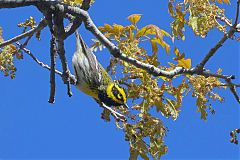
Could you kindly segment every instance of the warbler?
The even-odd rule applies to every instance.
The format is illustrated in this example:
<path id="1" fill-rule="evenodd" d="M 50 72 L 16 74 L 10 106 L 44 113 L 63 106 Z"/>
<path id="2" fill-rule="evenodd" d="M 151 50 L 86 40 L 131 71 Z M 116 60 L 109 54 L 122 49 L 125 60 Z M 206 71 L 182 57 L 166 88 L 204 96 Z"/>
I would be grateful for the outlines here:
<path id="1" fill-rule="evenodd" d="M 127 101 L 127 95 L 123 87 L 120 86 L 120 85 L 113 81 L 109 74 L 107 72 L 98 61 L 96 57 L 92 52 L 90 48 L 85 43 L 82 38 L 76 30 L 76 51 L 73 56 L 72 61 L 73 66 L 75 74 L 77 81 L 76 85 L 79 90 L 92 97 L 101 105 L 101 103 L 103 103 L 108 106 L 123 106 L 128 108 L 126 101 Z"/>

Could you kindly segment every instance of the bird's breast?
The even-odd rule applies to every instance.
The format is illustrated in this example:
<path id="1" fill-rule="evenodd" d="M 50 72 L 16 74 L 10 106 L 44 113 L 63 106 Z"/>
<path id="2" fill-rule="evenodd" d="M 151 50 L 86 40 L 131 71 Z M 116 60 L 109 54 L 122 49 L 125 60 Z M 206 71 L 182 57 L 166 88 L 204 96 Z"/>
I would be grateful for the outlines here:
<path id="1" fill-rule="evenodd" d="M 80 81 L 77 85 L 77 88 L 86 94 L 96 99 L 100 99 L 98 97 L 98 91 L 97 90 L 92 88 L 87 84 L 84 82 L 80 83 Z"/>

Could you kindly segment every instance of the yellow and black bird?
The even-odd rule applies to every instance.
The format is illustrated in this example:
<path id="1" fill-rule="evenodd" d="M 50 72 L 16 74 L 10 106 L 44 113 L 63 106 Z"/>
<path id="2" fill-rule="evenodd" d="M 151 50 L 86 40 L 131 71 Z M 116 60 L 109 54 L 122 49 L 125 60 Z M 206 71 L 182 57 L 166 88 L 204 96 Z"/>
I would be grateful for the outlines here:
<path id="1" fill-rule="evenodd" d="M 107 72 L 98 61 L 95 56 L 90 49 L 83 40 L 77 31 L 76 32 L 76 51 L 73 56 L 72 61 L 73 66 L 76 78 L 77 78 L 77 85 L 76 83 L 77 88 L 86 94 L 94 98 L 100 105 L 104 104 L 110 107 L 111 106 L 123 106 L 128 108 L 127 104 L 126 103 L 127 99 L 127 95 L 123 87 L 122 87 L 115 82 L 114 82 L 110 76 Z"/>

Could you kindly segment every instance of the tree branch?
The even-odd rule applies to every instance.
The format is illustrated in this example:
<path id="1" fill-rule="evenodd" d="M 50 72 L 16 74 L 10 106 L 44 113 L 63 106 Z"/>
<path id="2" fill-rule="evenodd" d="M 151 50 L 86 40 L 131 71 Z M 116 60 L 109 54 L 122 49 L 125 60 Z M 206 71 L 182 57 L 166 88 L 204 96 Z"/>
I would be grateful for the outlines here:
<path id="1" fill-rule="evenodd" d="M 69 87 L 68 72 L 68 68 L 65 56 L 64 45 L 63 41 L 66 37 L 66 33 L 63 27 L 63 15 L 69 14 L 75 17 L 75 20 L 80 19 L 84 22 L 85 27 L 104 45 L 106 46 L 112 55 L 116 58 L 118 58 L 146 71 L 154 76 L 163 76 L 169 78 L 171 78 L 177 75 L 183 74 L 187 74 L 194 75 L 194 74 L 206 76 L 212 76 L 220 78 L 225 80 L 231 87 L 229 87 L 232 92 L 240 104 L 239 99 L 236 93 L 236 91 L 232 85 L 231 78 L 230 80 L 228 75 L 228 77 L 222 75 L 212 74 L 208 73 L 203 70 L 204 66 L 229 37 L 232 37 L 237 30 L 236 28 L 238 20 L 239 12 L 239 0 L 238 0 L 236 16 L 235 22 L 228 32 L 228 33 L 223 36 L 218 42 L 207 54 L 202 61 L 198 64 L 196 68 L 188 69 L 181 67 L 177 67 L 171 71 L 164 71 L 159 68 L 149 64 L 144 63 L 128 56 L 122 52 L 108 39 L 100 32 L 93 22 L 88 13 L 82 9 L 64 4 L 62 4 L 58 1 L 54 1 L 42 0 L 41 2 L 32 0 L 26 0 L 25 4 L 20 0 L 17 6 L 23 5 L 34 4 L 39 7 L 40 6 L 52 9 L 56 14 L 56 12 L 61 13 L 61 16 L 57 15 L 58 19 L 60 16 L 59 24 L 55 23 L 55 25 L 61 30 L 58 33 L 58 50 L 59 54 L 63 67 L 63 79 L 65 79 L 64 82 L 67 82 Z M 4 6 L 10 7 L 6 3 L 2 3 L 0 0 L 0 9 Z M 5 2 L 16 2 L 12 0 L 2 1 Z M 74 27 L 71 27 L 73 32 Z M 65 36 L 60 37 L 64 34 Z"/>
<path id="2" fill-rule="evenodd" d="M 128 56 L 122 52 L 108 39 L 101 33 L 95 25 L 87 12 L 77 7 L 71 6 L 64 4 L 60 4 L 59 2 L 55 1 L 50 1 L 44 0 L 45 3 L 41 3 L 44 7 L 48 7 L 63 14 L 70 14 L 78 18 L 82 19 L 85 25 L 86 29 L 87 29 L 104 45 L 105 45 L 113 56 L 129 63 L 139 68 L 143 69 L 147 71 L 151 74 L 155 76 L 162 76 L 170 78 L 174 77 L 175 75 L 184 74 L 194 74 L 200 72 L 200 70 L 213 55 L 222 45 L 228 38 L 228 37 L 233 35 L 236 30 L 233 28 L 231 28 L 227 35 L 223 35 L 225 36 L 219 41 L 215 47 L 211 49 L 197 68 L 198 69 L 193 69 L 189 70 L 182 67 L 176 67 L 174 70 L 170 71 L 165 71 L 158 68 L 152 65 L 144 63 Z"/>
<path id="3" fill-rule="evenodd" d="M 209 60 L 216 52 L 223 44 L 229 37 L 232 37 L 236 30 L 234 27 L 230 27 L 232 28 L 226 33 L 228 34 L 224 34 L 224 35 L 213 48 L 210 49 L 210 50 L 204 58 L 197 67 L 199 70 L 203 70 L 203 68 L 205 65 Z"/>
<path id="4" fill-rule="evenodd" d="M 230 21 L 224 16 L 216 16 L 216 19 L 218 19 L 223 22 L 227 25 L 231 27 L 232 27 L 232 25 L 231 21 Z"/>
<path id="5" fill-rule="evenodd" d="M 55 101 L 55 93 L 56 89 L 55 80 L 55 73 L 56 57 L 56 41 L 54 36 L 52 34 L 52 38 L 50 42 L 50 53 L 51 61 L 50 76 L 50 94 L 49 101 L 47 102 L 51 103 L 54 103 Z"/>
<path id="6" fill-rule="evenodd" d="M 236 88 L 239 87 L 239 86 L 231 82 L 233 81 L 230 80 L 235 79 L 235 77 L 233 75 L 229 76 L 225 75 L 221 75 L 207 72 L 202 72 L 197 75 L 202 75 L 206 77 L 214 77 L 219 78 L 225 80 L 226 83 L 230 90 L 233 94 L 238 103 L 240 103 L 240 98 L 237 93 Z"/>
<path id="7" fill-rule="evenodd" d="M 240 0 L 237 1 L 237 5 L 236 16 L 235 21 L 233 26 L 235 26 L 236 27 L 238 23 L 239 11 Z"/>
<path id="8" fill-rule="evenodd" d="M 5 46 L 16 42 L 28 36 L 32 36 L 34 33 L 39 31 L 46 27 L 47 23 L 48 22 L 44 19 L 42 19 L 36 27 L 28 31 L 17 36 L 5 41 L 1 43 L 0 44 L 0 48 L 4 47 Z"/>
<path id="9" fill-rule="evenodd" d="M 28 6 L 32 5 L 36 5 L 36 3 L 40 3 L 40 1 L 38 0 L 1 0 L 0 3 L 0 9 L 3 8 L 14 8 Z"/>
<path id="10" fill-rule="evenodd" d="M 57 48 L 58 54 L 60 58 L 62 65 L 63 72 L 63 76 L 62 77 L 65 84 L 67 84 L 67 92 L 70 98 L 72 95 L 70 84 L 70 76 L 69 78 L 70 72 L 68 66 L 68 64 L 65 56 L 64 39 L 62 37 L 63 33 L 65 33 L 64 29 L 63 18 L 63 14 L 57 11 L 54 15 L 54 31 L 57 36 L 57 44 L 58 44 Z"/>
<path id="11" fill-rule="evenodd" d="M 197 67 L 199 70 L 202 70 L 205 65 L 209 60 L 216 52 L 223 44 L 228 38 L 232 37 L 235 32 L 237 31 L 236 27 L 238 22 L 239 10 L 239 2 L 240 4 L 239 0 L 238 0 L 237 4 L 237 8 L 235 21 L 233 25 L 229 24 L 231 25 L 231 27 L 227 34 L 224 35 L 218 42 L 208 53 L 200 63 Z M 225 22 L 227 23 L 226 19 Z"/>
<path id="12" fill-rule="evenodd" d="M 74 18 L 70 24 L 65 28 L 65 34 L 63 36 L 64 39 L 68 38 L 67 37 L 75 32 L 78 27 L 79 29 L 79 27 L 82 23 L 82 19 L 77 17 L 74 17 Z M 85 10 L 86 11 L 90 8 L 90 4 L 91 0 L 84 0 L 82 4 L 81 9 Z"/>

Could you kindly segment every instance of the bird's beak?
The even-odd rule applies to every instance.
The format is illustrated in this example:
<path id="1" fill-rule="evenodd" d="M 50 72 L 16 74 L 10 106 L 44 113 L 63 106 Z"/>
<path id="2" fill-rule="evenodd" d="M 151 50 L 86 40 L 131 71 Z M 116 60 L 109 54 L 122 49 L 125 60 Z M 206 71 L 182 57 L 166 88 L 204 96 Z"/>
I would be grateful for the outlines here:
<path id="1" fill-rule="evenodd" d="M 129 109 L 128 105 L 125 103 L 124 102 L 123 106 L 128 109 Z"/>

